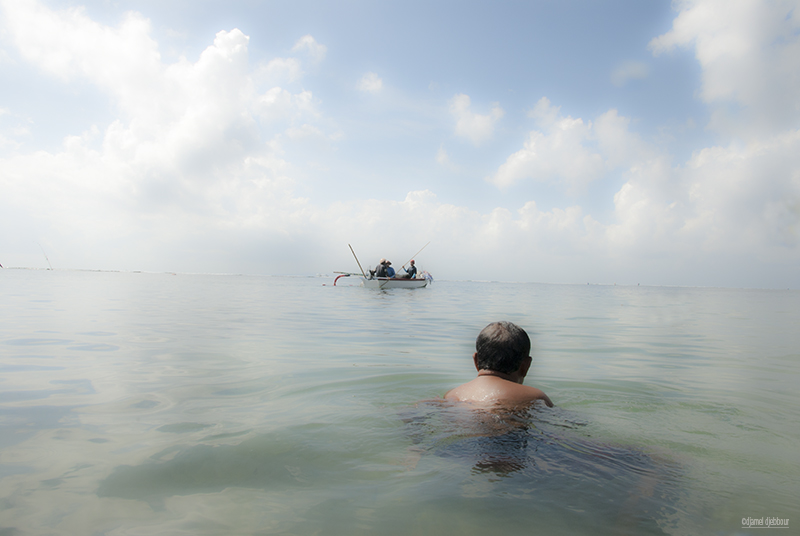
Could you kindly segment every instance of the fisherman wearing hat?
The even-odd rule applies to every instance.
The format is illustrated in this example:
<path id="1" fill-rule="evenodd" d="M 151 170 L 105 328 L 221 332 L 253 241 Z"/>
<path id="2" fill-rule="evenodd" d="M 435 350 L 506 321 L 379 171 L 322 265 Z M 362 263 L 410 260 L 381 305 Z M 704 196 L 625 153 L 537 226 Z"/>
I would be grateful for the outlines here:
<path id="1" fill-rule="evenodd" d="M 385 258 L 381 258 L 378 267 L 376 268 L 375 277 L 389 277 L 388 270 L 388 265 L 392 263 L 389 263 Z"/>
<path id="2" fill-rule="evenodd" d="M 390 278 L 395 278 L 395 274 L 396 274 L 395 270 L 391 266 L 391 262 L 387 260 L 386 263 L 387 276 Z"/>

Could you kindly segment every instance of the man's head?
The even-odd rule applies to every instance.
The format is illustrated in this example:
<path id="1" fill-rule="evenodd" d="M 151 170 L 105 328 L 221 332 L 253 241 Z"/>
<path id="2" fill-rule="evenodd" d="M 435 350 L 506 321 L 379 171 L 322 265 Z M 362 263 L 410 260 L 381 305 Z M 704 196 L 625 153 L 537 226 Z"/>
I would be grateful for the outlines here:
<path id="1" fill-rule="evenodd" d="M 410 263 L 412 266 L 416 263 L 415 262 L 414 260 L 411 260 Z"/>
<path id="2" fill-rule="evenodd" d="M 386 264 L 386 262 L 387 262 L 385 258 L 381 258 L 379 262 L 381 264 Z"/>
<path id="3" fill-rule="evenodd" d="M 520 327 L 510 322 L 502 321 L 490 324 L 481 331 L 476 340 L 476 346 L 475 363 L 478 370 L 486 370 L 509 374 L 517 372 L 522 364 L 529 358 L 531 344 L 527 333 Z"/>

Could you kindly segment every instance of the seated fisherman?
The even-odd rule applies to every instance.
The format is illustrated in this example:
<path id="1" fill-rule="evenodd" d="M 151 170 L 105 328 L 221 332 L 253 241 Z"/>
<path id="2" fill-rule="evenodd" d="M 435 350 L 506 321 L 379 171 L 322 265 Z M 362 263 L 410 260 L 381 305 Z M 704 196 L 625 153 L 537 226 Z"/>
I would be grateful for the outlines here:
<path id="1" fill-rule="evenodd" d="M 387 267 L 387 262 L 385 258 L 381 258 L 379 264 L 376 268 L 375 277 L 388 277 Z"/>
<path id="2" fill-rule="evenodd" d="M 414 259 L 410 261 L 410 265 L 408 268 L 404 268 L 405 272 L 407 272 L 403 275 L 398 277 L 400 277 L 406 279 L 412 279 L 416 278 L 417 270 Z"/>
<path id="3" fill-rule="evenodd" d="M 532 363 L 530 352 L 531 343 L 527 333 L 521 328 L 512 323 L 503 321 L 490 324 L 481 331 L 476 340 L 476 351 L 472 357 L 477 371 L 477 378 L 449 391 L 443 396 L 447 400 L 480 403 L 512 405 L 531 404 L 538 400 L 543 400 L 548 407 L 553 407 L 553 403 L 544 392 L 536 388 L 523 385 L 523 381 Z"/>
<path id="4" fill-rule="evenodd" d="M 386 266 L 387 276 L 390 278 L 395 278 L 396 273 L 394 269 L 394 268 L 391 267 L 391 262 L 387 260 L 386 262 Z"/>

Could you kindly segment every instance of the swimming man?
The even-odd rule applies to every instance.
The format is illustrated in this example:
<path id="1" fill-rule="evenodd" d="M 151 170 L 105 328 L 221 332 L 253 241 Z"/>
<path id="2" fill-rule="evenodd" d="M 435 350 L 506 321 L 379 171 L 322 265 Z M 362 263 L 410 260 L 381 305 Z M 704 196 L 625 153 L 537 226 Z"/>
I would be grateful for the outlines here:
<path id="1" fill-rule="evenodd" d="M 553 403 L 544 392 L 536 388 L 523 385 L 523 381 L 532 363 L 530 352 L 531 343 L 527 334 L 522 328 L 512 323 L 503 321 L 490 324 L 481 331 L 476 340 L 476 351 L 472 357 L 478 374 L 475 379 L 447 392 L 443 397 L 447 400 L 508 405 L 533 404 L 537 400 L 543 400 L 548 407 L 553 407 Z"/>

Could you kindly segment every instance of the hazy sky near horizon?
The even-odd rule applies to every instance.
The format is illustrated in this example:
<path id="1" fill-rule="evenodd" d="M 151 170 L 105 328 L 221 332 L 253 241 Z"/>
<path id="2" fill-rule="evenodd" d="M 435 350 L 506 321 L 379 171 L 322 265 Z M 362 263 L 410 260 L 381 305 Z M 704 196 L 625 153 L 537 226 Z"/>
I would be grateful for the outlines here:
<path id="1" fill-rule="evenodd" d="M 311 274 L 358 270 L 347 245 L 351 243 L 365 268 L 385 256 L 399 266 L 430 241 L 417 262 L 439 279 L 800 288 L 800 0 L 586 1 L 291 2 L 0 0 L 0 265 L 46 267 L 45 251 L 54 268 L 279 274 Z"/>

